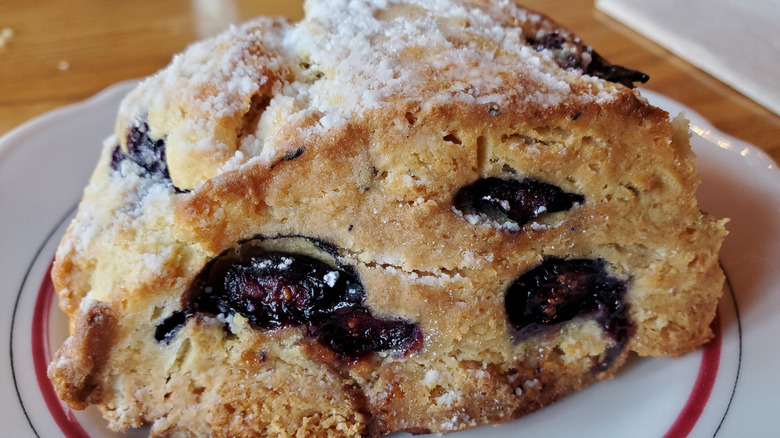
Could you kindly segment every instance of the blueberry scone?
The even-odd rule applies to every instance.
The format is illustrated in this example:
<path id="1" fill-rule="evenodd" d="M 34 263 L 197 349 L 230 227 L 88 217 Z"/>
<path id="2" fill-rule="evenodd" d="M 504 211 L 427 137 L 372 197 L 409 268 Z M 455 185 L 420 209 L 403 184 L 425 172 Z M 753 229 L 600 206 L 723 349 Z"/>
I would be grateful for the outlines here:
<path id="1" fill-rule="evenodd" d="M 76 409 L 97 405 L 113 431 L 148 425 L 156 437 L 377 436 L 399 431 L 444 432 L 512 420 L 615 373 L 631 352 L 644 356 L 680 355 L 706 343 L 724 280 L 717 261 L 725 224 L 701 212 L 693 196 L 699 181 L 693 165 L 685 121 L 648 104 L 632 86 L 648 79 L 643 73 L 611 64 L 564 28 L 507 0 L 310 0 L 300 23 L 260 17 L 188 48 L 160 72 L 139 84 L 120 105 L 114 136 L 108 139 L 77 213 L 58 250 L 52 275 L 62 308 L 70 317 L 71 333 L 48 369 L 60 398 Z"/>

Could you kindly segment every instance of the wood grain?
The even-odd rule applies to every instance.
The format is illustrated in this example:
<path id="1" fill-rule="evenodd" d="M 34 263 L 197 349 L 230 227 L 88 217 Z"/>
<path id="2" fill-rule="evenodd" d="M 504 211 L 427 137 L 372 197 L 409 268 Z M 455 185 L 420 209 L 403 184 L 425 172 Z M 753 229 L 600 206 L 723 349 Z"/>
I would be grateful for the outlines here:
<path id="1" fill-rule="evenodd" d="M 225 20 L 208 13 L 216 2 L 233 13 L 234 20 L 242 20 L 257 15 L 281 15 L 295 21 L 303 14 L 300 1 L 250 0 L 136 0 L 132 1 L 108 0 L 99 2 L 83 0 L 0 0 L 0 29 L 12 29 L 13 35 L 0 49 L 0 135 L 31 118 L 49 110 L 85 99 L 112 84 L 127 79 L 142 77 L 153 73 L 166 65 L 172 56 L 203 35 L 204 26 L 227 26 Z M 592 0 L 526 0 L 524 4 L 553 18 L 573 31 L 610 61 L 649 73 L 651 80 L 645 87 L 675 99 L 702 115 L 720 130 L 755 145 L 769 153 L 776 161 L 780 161 L 780 118 L 737 92 L 596 10 Z"/>

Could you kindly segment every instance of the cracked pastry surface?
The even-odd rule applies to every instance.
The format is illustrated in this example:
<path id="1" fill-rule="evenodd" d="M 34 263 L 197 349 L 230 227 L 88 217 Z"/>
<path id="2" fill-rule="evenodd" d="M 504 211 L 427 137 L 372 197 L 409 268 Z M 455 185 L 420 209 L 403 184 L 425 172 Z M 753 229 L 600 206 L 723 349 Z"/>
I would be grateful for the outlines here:
<path id="1" fill-rule="evenodd" d="M 97 405 L 113 431 L 149 425 L 152 436 L 376 436 L 398 431 L 443 432 L 514 419 L 598 380 L 611 378 L 630 352 L 654 356 L 683 354 L 706 342 L 724 280 L 717 260 L 725 224 L 699 211 L 694 195 L 698 182 L 687 137 L 687 122 L 649 105 L 632 86 L 646 75 L 609 63 L 565 29 L 542 16 L 503 0 L 392 1 L 308 0 L 302 22 L 258 18 L 188 48 L 159 73 L 145 80 L 125 99 L 75 218 L 58 250 L 53 273 L 61 308 L 71 317 L 71 334 L 49 367 L 59 397 L 75 408 Z"/>

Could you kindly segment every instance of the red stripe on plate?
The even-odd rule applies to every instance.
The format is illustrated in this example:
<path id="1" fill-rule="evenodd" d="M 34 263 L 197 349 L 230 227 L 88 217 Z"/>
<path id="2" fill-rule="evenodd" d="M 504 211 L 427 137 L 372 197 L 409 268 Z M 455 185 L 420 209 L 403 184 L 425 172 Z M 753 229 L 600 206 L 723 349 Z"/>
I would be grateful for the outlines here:
<path id="1" fill-rule="evenodd" d="M 683 438 L 689 435 L 700 417 L 710 397 L 718 372 L 721 353 L 722 334 L 719 314 L 716 315 L 712 323 L 714 338 L 707 344 L 703 348 L 700 368 L 692 391 L 684 407 L 671 427 L 664 436 L 664 438 Z"/>
<path id="2" fill-rule="evenodd" d="M 32 330 L 32 359 L 37 382 L 45 403 L 52 417 L 66 438 L 89 438 L 89 434 L 85 431 L 73 414 L 58 398 L 51 382 L 47 376 L 47 367 L 51 359 L 49 337 L 49 323 L 51 307 L 55 293 L 53 285 L 50 279 L 52 264 L 50 264 L 45 276 L 42 280 L 36 300 L 33 313 Z"/>

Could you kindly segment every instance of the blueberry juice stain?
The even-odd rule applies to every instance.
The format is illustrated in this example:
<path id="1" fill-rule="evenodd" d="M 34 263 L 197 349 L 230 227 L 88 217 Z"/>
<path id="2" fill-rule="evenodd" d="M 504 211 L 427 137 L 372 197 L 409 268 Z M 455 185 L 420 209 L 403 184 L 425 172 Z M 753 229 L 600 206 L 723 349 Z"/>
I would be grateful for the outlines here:
<path id="1" fill-rule="evenodd" d="M 560 325 L 577 317 L 592 317 L 613 342 L 607 349 L 601 361 L 592 368 L 594 372 L 605 372 L 624 350 L 634 332 L 628 313 L 629 308 L 625 300 L 625 294 L 628 288 L 627 283 L 610 275 L 606 269 L 606 262 L 602 259 L 566 259 L 555 257 L 548 257 L 539 265 L 521 275 L 508 289 L 505 296 L 505 310 L 514 338 L 519 342 L 534 336 L 543 335 L 558 330 Z"/>

